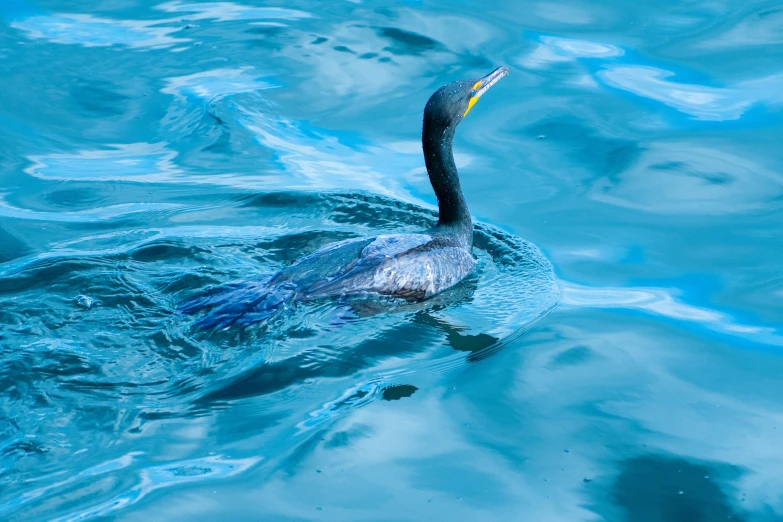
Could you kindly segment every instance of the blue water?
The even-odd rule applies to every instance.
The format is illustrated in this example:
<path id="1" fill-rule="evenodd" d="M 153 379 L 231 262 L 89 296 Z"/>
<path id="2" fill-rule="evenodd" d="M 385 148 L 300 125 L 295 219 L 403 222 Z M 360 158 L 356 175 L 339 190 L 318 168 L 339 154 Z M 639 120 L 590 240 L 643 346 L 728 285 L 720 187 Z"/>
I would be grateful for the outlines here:
<path id="1" fill-rule="evenodd" d="M 542 0 L 353 2 L 264 1 L 4 0 L 0 3 L 0 520 L 296 520 L 767 521 L 783 519 L 783 262 L 783 10 L 779 2 Z M 390 307 L 371 301 L 350 309 L 335 301 L 303 305 L 263 326 L 202 332 L 174 312 L 177 303 L 220 283 L 263 277 L 332 240 L 425 227 L 436 215 L 419 143 L 423 107 L 430 94 L 444 83 L 485 74 L 500 64 L 511 69 L 462 122 L 455 141 L 456 160 L 476 226 L 477 273 L 458 288 L 422 305 Z"/>

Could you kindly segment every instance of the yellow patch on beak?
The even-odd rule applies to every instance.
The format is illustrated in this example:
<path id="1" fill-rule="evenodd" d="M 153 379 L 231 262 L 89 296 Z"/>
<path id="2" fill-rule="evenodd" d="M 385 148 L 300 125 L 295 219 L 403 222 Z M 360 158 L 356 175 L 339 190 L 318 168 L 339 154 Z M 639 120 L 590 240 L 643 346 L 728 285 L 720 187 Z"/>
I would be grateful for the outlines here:
<path id="1" fill-rule="evenodd" d="M 471 97 L 468 104 L 468 107 L 463 115 L 463 117 L 465 117 L 476 103 L 479 99 L 476 97 Z"/>
<path id="2" fill-rule="evenodd" d="M 474 95 L 471 96 L 469 100 L 468 107 L 463 115 L 463 119 L 467 115 L 476 103 L 478 101 L 479 97 L 474 94 Z M 480 88 L 482 83 L 483 82 L 479 81 L 472 87 L 472 91 L 475 91 Z"/>

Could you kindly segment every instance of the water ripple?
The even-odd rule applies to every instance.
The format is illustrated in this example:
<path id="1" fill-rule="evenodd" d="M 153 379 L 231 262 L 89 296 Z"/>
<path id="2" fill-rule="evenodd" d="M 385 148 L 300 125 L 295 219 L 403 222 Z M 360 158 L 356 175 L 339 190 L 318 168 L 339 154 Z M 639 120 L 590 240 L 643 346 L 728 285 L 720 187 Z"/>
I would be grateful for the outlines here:
<path id="1" fill-rule="evenodd" d="M 239 401 L 264 401 L 280 428 L 301 435 L 330 423 L 384 395 L 384 390 L 428 378 L 489 356 L 555 307 L 560 293 L 550 264 L 534 245 L 485 224 L 476 225 L 475 244 L 480 266 L 477 277 L 432 301 L 410 305 L 364 300 L 349 303 L 327 302 L 298 307 L 270 324 L 244 330 L 209 333 L 194 330 L 171 310 L 183 297 L 255 272 L 260 279 L 283 263 L 334 240 L 341 229 L 351 234 L 418 228 L 433 222 L 434 211 L 376 195 L 289 193 L 246 196 L 233 200 L 238 209 L 284 217 L 285 227 L 180 227 L 98 235 L 63 242 L 50 253 L 13 262 L 0 276 L 0 299 L 7 328 L 4 341 L 23 349 L 3 352 L 0 386 L 16 392 L 2 396 L 3 407 L 16 427 L 11 432 L 28 434 L 25 440 L 14 434 L 4 448 L 3 458 L 15 472 L 0 478 L 21 495 L 4 496 L 3 510 L 14 512 L 21 498 L 43 508 L 61 490 L 83 491 L 80 475 L 63 482 L 56 478 L 62 466 L 79 466 L 69 456 L 91 446 L 107 448 L 94 454 L 96 460 L 109 452 L 108 439 L 123 447 L 160 423 L 213 417 Z M 128 486 L 127 477 L 115 486 L 103 479 L 105 493 L 88 508 L 62 518 L 69 521 L 105 515 L 133 504 L 157 488 L 238 474 L 257 461 L 237 464 L 216 459 L 142 468 L 138 485 Z M 76 439 L 44 428 L 64 422 L 62 410 L 70 411 L 67 422 L 74 427 L 93 422 L 92 437 Z M 52 483 L 29 492 L 23 478 L 38 475 L 30 458 L 44 459 Z M 351 382 L 357 382 L 325 405 L 322 399 Z M 90 298 L 92 307 L 79 306 L 77 296 Z M 398 342 L 402 330 L 407 331 L 408 342 Z M 313 230 L 312 222 L 332 225 Z M 295 412 L 281 413 L 297 404 Z"/>

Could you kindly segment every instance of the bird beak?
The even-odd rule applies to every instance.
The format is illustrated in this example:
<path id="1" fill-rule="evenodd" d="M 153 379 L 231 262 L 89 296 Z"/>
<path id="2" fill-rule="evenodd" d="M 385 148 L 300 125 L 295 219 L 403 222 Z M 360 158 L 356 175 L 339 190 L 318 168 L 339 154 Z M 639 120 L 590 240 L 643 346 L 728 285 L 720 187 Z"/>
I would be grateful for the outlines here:
<path id="1" fill-rule="evenodd" d="M 468 107 L 462 117 L 466 116 L 481 96 L 493 86 L 498 81 L 509 73 L 508 69 L 505 67 L 499 67 L 491 73 L 477 81 L 472 90 L 475 93 L 471 95 L 468 103 Z"/>

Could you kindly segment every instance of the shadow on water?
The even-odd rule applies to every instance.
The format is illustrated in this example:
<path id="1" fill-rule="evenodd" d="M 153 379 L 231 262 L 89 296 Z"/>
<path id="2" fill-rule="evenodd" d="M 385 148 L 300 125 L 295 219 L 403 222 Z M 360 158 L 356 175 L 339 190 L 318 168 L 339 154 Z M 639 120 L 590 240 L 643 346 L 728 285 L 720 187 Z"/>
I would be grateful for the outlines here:
<path id="1" fill-rule="evenodd" d="M 610 492 L 606 507 L 592 507 L 608 521 L 627 522 L 710 522 L 728 520 L 742 522 L 749 520 L 733 506 L 726 490 L 734 491 L 730 484 L 741 476 L 741 470 L 725 465 L 714 465 L 686 460 L 675 456 L 646 455 L 620 462 L 620 472 L 610 487 L 604 488 L 604 484 L 590 484 L 587 489 L 593 491 Z"/>

